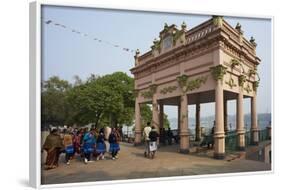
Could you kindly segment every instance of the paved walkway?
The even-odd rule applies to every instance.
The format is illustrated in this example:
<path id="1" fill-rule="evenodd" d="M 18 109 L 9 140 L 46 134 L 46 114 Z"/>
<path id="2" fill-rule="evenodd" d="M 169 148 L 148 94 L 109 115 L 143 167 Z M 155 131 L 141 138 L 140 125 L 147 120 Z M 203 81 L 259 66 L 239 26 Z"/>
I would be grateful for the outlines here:
<path id="1" fill-rule="evenodd" d="M 178 145 L 162 147 L 158 151 L 154 160 L 144 158 L 143 153 L 144 147 L 135 147 L 130 144 L 122 143 L 121 146 L 121 151 L 117 160 L 111 160 L 108 154 L 105 160 L 101 160 L 86 164 L 82 163 L 79 158 L 72 160 L 70 165 L 63 164 L 64 155 L 61 155 L 60 164 L 58 168 L 51 170 L 42 170 L 42 184 L 52 184 L 80 182 L 88 182 L 110 180 L 143 178 L 162 177 L 187 175 L 212 174 L 237 172 L 260 171 L 271 170 L 271 165 L 260 162 L 242 159 L 236 159 L 231 161 L 227 160 L 215 160 L 207 153 L 193 153 L 186 155 L 177 153 Z"/>

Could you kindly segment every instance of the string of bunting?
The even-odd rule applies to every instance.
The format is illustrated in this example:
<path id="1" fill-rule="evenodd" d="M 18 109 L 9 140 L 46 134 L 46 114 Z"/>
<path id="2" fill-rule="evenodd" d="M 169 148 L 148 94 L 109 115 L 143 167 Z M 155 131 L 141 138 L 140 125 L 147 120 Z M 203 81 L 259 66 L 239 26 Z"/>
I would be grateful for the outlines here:
<path id="1" fill-rule="evenodd" d="M 123 51 L 129 52 L 131 53 L 135 53 L 137 50 L 132 49 L 124 47 L 123 47 L 120 45 L 113 43 L 110 42 L 105 40 L 100 39 L 94 36 L 87 33 L 82 32 L 76 29 L 74 29 L 63 24 L 56 22 L 52 20 L 42 18 L 44 24 L 45 23 L 47 25 L 52 25 L 59 28 L 69 30 L 69 31 L 78 35 L 81 35 L 82 37 L 86 37 L 99 43 L 103 43 L 113 47 L 121 49 Z"/>

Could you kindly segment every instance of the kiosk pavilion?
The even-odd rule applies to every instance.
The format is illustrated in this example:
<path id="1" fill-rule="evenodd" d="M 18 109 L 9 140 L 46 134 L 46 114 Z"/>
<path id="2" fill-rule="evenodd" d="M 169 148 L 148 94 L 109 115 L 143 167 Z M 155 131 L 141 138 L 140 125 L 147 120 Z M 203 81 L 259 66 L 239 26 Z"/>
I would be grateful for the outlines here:
<path id="1" fill-rule="evenodd" d="M 257 89 L 260 81 L 257 71 L 257 67 L 261 61 L 256 54 L 256 44 L 253 36 L 249 41 L 243 36 L 243 32 L 239 22 L 234 29 L 220 16 L 213 16 L 212 18 L 201 24 L 189 30 L 184 22 L 179 30 L 175 25 L 165 25 L 159 36 L 159 40 L 155 39 L 151 48 L 151 50 L 141 55 L 139 51 L 136 52 L 135 59 L 135 67 L 130 70 L 134 76 L 135 82 L 135 145 L 141 144 L 142 127 L 140 108 L 140 104 L 152 104 L 152 125 L 156 127 L 158 131 L 163 127 L 163 105 L 174 105 L 178 106 L 180 149 L 180 153 L 189 153 L 190 145 L 190 139 L 188 127 L 188 105 L 196 105 L 196 140 L 201 139 L 200 122 L 200 104 L 203 103 L 215 102 L 215 128 L 213 137 L 214 139 L 214 158 L 222 160 L 225 156 L 225 134 L 227 130 L 227 100 L 236 100 L 236 117 L 237 149 L 243 151 L 245 148 L 245 131 L 243 105 L 243 98 L 251 98 L 251 143 L 257 145 L 259 141 L 259 131 L 257 121 Z"/>

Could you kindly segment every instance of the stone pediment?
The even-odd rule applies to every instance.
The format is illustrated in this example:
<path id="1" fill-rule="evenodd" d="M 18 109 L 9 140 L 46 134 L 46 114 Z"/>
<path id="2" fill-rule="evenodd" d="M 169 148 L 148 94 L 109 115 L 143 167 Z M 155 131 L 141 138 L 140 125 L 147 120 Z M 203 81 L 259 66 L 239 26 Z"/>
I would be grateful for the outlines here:
<path id="1" fill-rule="evenodd" d="M 151 47 L 153 56 L 157 56 L 162 53 L 166 52 L 178 46 L 183 45 L 186 43 L 185 32 L 186 34 L 186 25 L 184 22 L 181 26 L 181 29 L 178 29 L 176 25 L 173 24 L 169 26 L 167 25 L 169 24 L 165 23 L 164 28 L 160 33 L 158 39 L 154 39 L 153 44 Z"/>

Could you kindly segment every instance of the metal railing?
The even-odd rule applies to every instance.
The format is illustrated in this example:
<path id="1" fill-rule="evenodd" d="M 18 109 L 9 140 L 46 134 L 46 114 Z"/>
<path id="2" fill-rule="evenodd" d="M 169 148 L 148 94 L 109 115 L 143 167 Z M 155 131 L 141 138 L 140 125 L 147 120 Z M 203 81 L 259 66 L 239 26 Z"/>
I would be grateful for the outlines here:
<path id="1" fill-rule="evenodd" d="M 225 145 L 226 151 L 233 151 L 237 150 L 237 141 L 238 141 L 236 132 L 234 130 L 226 135 L 225 141 Z M 259 131 L 259 142 L 260 142 L 264 141 L 269 140 L 269 134 L 267 129 L 263 129 Z M 251 145 L 252 139 L 251 135 L 251 131 L 246 131 L 245 134 L 245 147 L 247 147 Z"/>
<path id="2" fill-rule="evenodd" d="M 237 135 L 236 131 L 231 131 L 227 133 L 225 137 L 225 148 L 226 152 L 236 151 L 238 142 Z M 268 129 L 263 129 L 259 131 L 259 142 L 265 141 L 270 139 Z M 214 142 L 213 135 L 206 135 L 201 138 L 203 138 L 201 144 L 199 145 L 204 146 L 215 143 Z M 251 131 L 246 131 L 245 134 L 245 147 L 247 147 L 251 145 Z"/>

